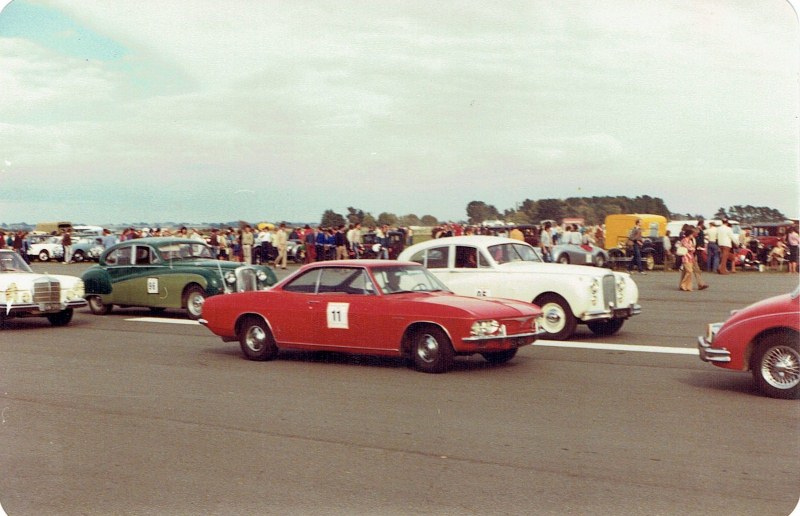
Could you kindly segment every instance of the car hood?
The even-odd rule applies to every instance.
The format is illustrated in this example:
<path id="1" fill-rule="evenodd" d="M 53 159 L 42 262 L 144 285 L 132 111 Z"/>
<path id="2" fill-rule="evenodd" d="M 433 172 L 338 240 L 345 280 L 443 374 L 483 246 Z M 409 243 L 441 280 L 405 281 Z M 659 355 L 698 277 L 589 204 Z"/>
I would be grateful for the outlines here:
<path id="1" fill-rule="evenodd" d="M 796 317 L 800 311 L 800 298 L 791 294 L 783 294 L 756 302 L 742 309 L 733 311 L 728 323 L 732 324 L 741 320 L 745 320 L 764 315 L 775 315 L 784 313 Z"/>
<path id="2" fill-rule="evenodd" d="M 234 262 L 222 260 L 204 259 L 179 259 L 165 262 L 167 266 L 186 267 L 198 267 L 216 270 L 234 270 L 242 266 L 246 266 L 247 264 L 240 262 Z M 254 265 L 253 267 L 260 267 Z"/>
<path id="3" fill-rule="evenodd" d="M 536 315 L 541 312 L 537 306 L 526 302 L 509 299 L 474 297 L 460 296 L 447 292 L 391 294 L 385 297 L 399 299 L 403 297 L 412 298 L 415 303 L 423 303 L 443 308 L 448 307 L 458 310 L 465 311 L 474 316 L 481 317 L 501 318 Z"/>
<path id="4" fill-rule="evenodd" d="M 65 275 L 45 274 L 22 272 L 19 273 L 9 272 L 4 273 L 0 274 L 0 286 L 4 287 L 11 283 L 15 283 L 20 287 L 26 287 L 34 282 L 45 278 L 58 280 L 63 285 L 72 285 L 82 280 L 75 276 Z"/>
<path id="5" fill-rule="evenodd" d="M 612 271 L 607 269 L 578 265 L 551 263 L 523 262 L 511 262 L 499 265 L 496 269 L 510 273 L 525 273 L 548 274 L 556 274 L 574 276 L 602 277 Z M 614 272 L 615 275 L 627 275 L 627 273 L 622 273 Z"/>

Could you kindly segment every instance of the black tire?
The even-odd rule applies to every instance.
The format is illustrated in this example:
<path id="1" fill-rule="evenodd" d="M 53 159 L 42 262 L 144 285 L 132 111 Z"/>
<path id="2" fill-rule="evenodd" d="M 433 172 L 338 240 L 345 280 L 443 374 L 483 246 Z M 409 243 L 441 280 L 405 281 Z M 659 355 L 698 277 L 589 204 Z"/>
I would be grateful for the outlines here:
<path id="1" fill-rule="evenodd" d="M 798 348 L 798 334 L 787 332 L 767 336 L 760 339 L 751 358 L 750 367 L 757 389 L 768 397 L 786 399 L 797 399 L 800 394 L 800 352 Z"/>
<path id="2" fill-rule="evenodd" d="M 73 309 L 69 308 L 56 313 L 50 314 L 46 316 L 52 326 L 64 326 L 70 323 L 73 317 Z"/>
<path id="3" fill-rule="evenodd" d="M 183 298 L 183 304 L 187 311 L 189 318 L 193 320 L 199 320 L 202 314 L 202 307 L 204 303 L 206 295 L 202 288 L 197 285 L 191 285 L 185 290 Z"/>
<path id="4" fill-rule="evenodd" d="M 568 255 L 567 254 L 564 254 L 560 255 L 556 261 L 558 262 L 556 263 L 566 264 L 570 264 L 570 260 Z"/>
<path id="5" fill-rule="evenodd" d="M 278 349 L 273 336 L 267 324 L 260 318 L 251 316 L 244 319 L 239 327 L 238 333 L 241 349 L 247 359 L 257 361 L 265 361 L 274 359 L 277 355 Z"/>
<path id="6" fill-rule="evenodd" d="M 492 352 L 481 353 L 484 359 L 491 364 L 496 365 L 505 363 L 509 361 L 514 358 L 517 353 L 518 349 L 514 348 L 508 350 Z"/>
<path id="7" fill-rule="evenodd" d="M 2 330 L 5 328 L 6 320 L 6 315 L 4 310 L 0 310 L 0 330 Z"/>
<path id="8" fill-rule="evenodd" d="M 594 261 L 594 265 L 597 267 L 601 268 L 606 266 L 607 262 L 606 258 L 605 257 L 602 253 L 600 253 L 595 256 Z"/>
<path id="9" fill-rule="evenodd" d="M 614 269 L 620 266 L 624 261 L 624 253 L 618 249 L 614 248 L 609 250 L 608 254 L 609 256 L 609 260 L 610 268 Z"/>
<path id="10" fill-rule="evenodd" d="M 38 254 L 37 256 L 38 260 L 42 262 L 46 262 L 49 261 L 50 255 L 49 257 L 49 253 L 45 250 L 41 250 Z"/>
<path id="11" fill-rule="evenodd" d="M 534 304 L 539 305 L 543 312 L 542 327 L 546 333 L 541 338 L 552 340 L 565 340 L 569 338 L 573 335 L 577 325 L 577 321 L 569 305 L 564 298 L 556 294 L 547 293 L 534 300 Z"/>
<path id="12" fill-rule="evenodd" d="M 447 372 L 452 366 L 454 358 L 454 351 L 448 337 L 440 328 L 433 326 L 427 326 L 416 331 L 412 339 L 412 357 L 414 366 L 418 371 L 436 374 Z"/>
<path id="13" fill-rule="evenodd" d="M 620 330 L 624 323 L 625 319 L 608 319 L 604 320 L 594 321 L 587 322 L 587 325 L 592 332 L 596 335 L 603 336 L 608 336 L 616 334 Z"/>
<path id="14" fill-rule="evenodd" d="M 72 261 L 80 263 L 81 262 L 85 261 L 86 259 L 84 252 L 80 250 L 79 250 L 74 253 L 72 257 Z"/>
<path id="15" fill-rule="evenodd" d="M 102 299 L 99 295 L 92 295 L 86 297 L 87 302 L 91 312 L 96 315 L 106 315 L 110 313 L 113 308 L 113 304 L 105 304 Z"/>

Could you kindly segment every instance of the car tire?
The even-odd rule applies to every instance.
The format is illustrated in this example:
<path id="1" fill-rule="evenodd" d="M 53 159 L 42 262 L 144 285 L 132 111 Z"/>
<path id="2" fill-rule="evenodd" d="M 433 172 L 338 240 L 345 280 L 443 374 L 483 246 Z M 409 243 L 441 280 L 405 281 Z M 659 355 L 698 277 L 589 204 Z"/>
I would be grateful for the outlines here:
<path id="1" fill-rule="evenodd" d="M 798 348 L 798 335 L 793 332 L 786 332 L 773 334 L 763 337 L 757 343 L 750 364 L 751 371 L 758 390 L 769 397 L 784 399 L 797 399 L 800 395 L 800 352 Z"/>
<path id="2" fill-rule="evenodd" d="M 607 261 L 604 255 L 602 254 L 597 254 L 594 259 L 594 265 L 599 268 L 605 267 L 607 263 Z"/>
<path id="3" fill-rule="evenodd" d="M 624 323 L 625 319 L 608 319 L 604 320 L 594 321 L 587 322 L 587 325 L 592 332 L 596 335 L 603 336 L 608 336 L 616 334 L 620 330 Z"/>
<path id="4" fill-rule="evenodd" d="M 566 264 L 570 264 L 570 260 L 568 255 L 567 254 L 563 254 L 559 256 L 557 260 L 557 263 Z"/>
<path id="5" fill-rule="evenodd" d="M 73 254 L 72 259 L 74 261 L 79 263 L 85 261 L 86 258 L 83 251 L 78 250 Z"/>
<path id="6" fill-rule="evenodd" d="M 260 318 L 251 316 L 244 319 L 239 326 L 238 335 L 242 352 L 247 359 L 257 361 L 266 361 L 274 359 L 277 355 L 278 349 L 273 336 L 267 324 Z"/>
<path id="7" fill-rule="evenodd" d="M 516 356 L 518 349 L 514 348 L 508 350 L 492 352 L 481 353 L 484 359 L 491 364 L 496 365 L 502 364 L 508 362 Z"/>
<path id="8" fill-rule="evenodd" d="M 113 304 L 105 304 L 102 299 L 100 295 L 92 295 L 86 297 L 87 302 L 90 310 L 93 314 L 98 315 L 106 315 L 110 313 L 113 308 Z"/>
<path id="9" fill-rule="evenodd" d="M 38 254 L 37 256 L 38 260 L 42 262 L 46 262 L 49 261 L 50 255 L 49 257 L 49 253 L 45 250 L 41 250 Z"/>
<path id="10" fill-rule="evenodd" d="M 46 316 L 51 325 L 56 327 L 61 326 L 65 326 L 70 323 L 73 317 L 73 309 L 69 308 L 53 314 L 49 314 Z"/>
<path id="11" fill-rule="evenodd" d="M 448 337 L 440 328 L 433 326 L 427 326 L 415 332 L 412 342 L 412 358 L 415 369 L 422 372 L 437 374 L 447 372 L 452 366 L 454 358 L 454 351 Z"/>
<path id="12" fill-rule="evenodd" d="M 187 311 L 189 318 L 193 320 L 197 320 L 200 319 L 202 313 L 202 309 L 205 299 L 205 293 L 202 288 L 197 285 L 192 285 L 187 288 L 183 297 L 183 304 Z"/>
<path id="13" fill-rule="evenodd" d="M 556 294 L 550 293 L 541 296 L 533 301 L 537 305 L 541 308 L 543 315 L 541 327 L 546 333 L 542 338 L 552 340 L 565 340 L 571 337 L 574 333 L 577 323 L 577 321 L 569 305 L 564 298 Z"/>
<path id="14" fill-rule="evenodd" d="M 654 270 L 655 266 L 655 259 L 652 253 L 647 253 L 642 257 L 643 265 L 646 270 L 650 271 Z"/>

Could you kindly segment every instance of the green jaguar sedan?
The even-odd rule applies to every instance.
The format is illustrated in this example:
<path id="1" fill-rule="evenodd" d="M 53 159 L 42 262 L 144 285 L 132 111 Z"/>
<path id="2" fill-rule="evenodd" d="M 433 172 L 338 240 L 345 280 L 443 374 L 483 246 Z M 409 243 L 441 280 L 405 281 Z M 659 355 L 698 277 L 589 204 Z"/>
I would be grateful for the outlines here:
<path id="1" fill-rule="evenodd" d="M 190 319 L 199 319 L 204 301 L 207 297 L 226 293 L 265 289 L 277 282 L 274 271 L 268 267 L 250 265 L 213 259 L 212 248 L 203 242 L 184 238 L 159 237 L 128 240 L 110 247 L 103 252 L 98 263 L 87 270 L 82 276 L 85 285 L 86 299 L 93 314 L 104 315 L 110 313 L 114 305 L 121 307 L 148 307 L 156 313 L 168 308 L 186 309 Z"/>

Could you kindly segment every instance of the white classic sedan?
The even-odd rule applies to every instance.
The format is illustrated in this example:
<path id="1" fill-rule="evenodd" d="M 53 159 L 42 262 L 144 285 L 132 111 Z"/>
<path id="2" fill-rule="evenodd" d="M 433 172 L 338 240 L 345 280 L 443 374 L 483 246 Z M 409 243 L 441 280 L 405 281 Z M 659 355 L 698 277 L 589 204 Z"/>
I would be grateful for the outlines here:
<path id="1" fill-rule="evenodd" d="M 53 326 L 64 326 L 72 320 L 73 309 L 86 306 L 83 281 L 76 276 L 40 274 L 33 272 L 19 254 L 12 250 L 0 249 L 0 329 L 4 327 L 6 319 L 17 317 L 46 317 Z"/>
<path id="2" fill-rule="evenodd" d="M 628 274 L 597 268 L 544 262 L 538 250 L 522 241 L 492 236 L 463 236 L 429 240 L 409 247 L 399 255 L 398 260 L 416 262 L 425 266 L 453 291 L 460 295 L 508 298 L 526 301 L 540 306 L 544 316 L 542 327 L 547 332 L 544 339 L 561 340 L 571 338 L 578 323 L 585 323 L 594 334 L 611 335 L 619 331 L 626 319 L 642 312 L 638 301 L 638 287 Z"/>

